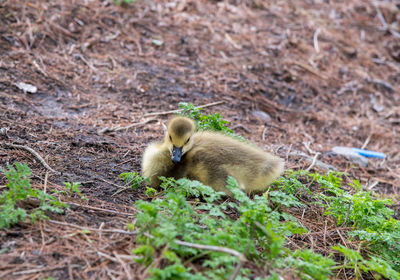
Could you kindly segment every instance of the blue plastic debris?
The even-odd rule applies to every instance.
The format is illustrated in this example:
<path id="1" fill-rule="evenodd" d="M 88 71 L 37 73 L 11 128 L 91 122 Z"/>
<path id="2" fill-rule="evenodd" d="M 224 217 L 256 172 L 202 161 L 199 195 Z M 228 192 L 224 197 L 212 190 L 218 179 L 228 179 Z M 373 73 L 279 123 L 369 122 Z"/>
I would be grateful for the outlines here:
<path id="1" fill-rule="evenodd" d="M 381 159 L 385 158 L 385 154 L 383 153 L 366 150 L 357 148 L 341 147 L 336 146 L 332 150 L 333 154 L 341 155 L 345 157 L 349 160 L 355 163 L 359 164 L 364 167 L 367 167 L 368 163 L 368 158 L 381 158 Z"/>
<path id="2" fill-rule="evenodd" d="M 365 168 L 368 164 L 368 160 L 366 157 L 362 156 L 352 148 L 347 147 L 343 147 L 337 146 L 332 149 L 332 152 L 335 154 L 340 155 L 345 157 L 352 162 L 360 165 Z"/>
<path id="3" fill-rule="evenodd" d="M 362 149 L 356 148 L 352 148 L 353 150 L 354 151 L 360 155 L 365 157 L 376 158 L 385 158 L 385 154 L 383 153 L 373 151 Z"/>

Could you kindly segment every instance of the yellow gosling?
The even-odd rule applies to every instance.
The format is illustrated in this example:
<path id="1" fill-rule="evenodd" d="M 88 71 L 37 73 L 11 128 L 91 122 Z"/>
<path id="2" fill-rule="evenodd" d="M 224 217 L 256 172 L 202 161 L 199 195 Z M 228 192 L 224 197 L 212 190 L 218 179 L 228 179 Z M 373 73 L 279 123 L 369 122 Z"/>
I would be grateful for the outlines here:
<path id="1" fill-rule="evenodd" d="M 226 187 L 227 176 L 233 176 L 238 182 L 240 188 L 248 194 L 265 191 L 268 185 L 281 175 L 284 169 L 284 160 L 264 151 L 259 148 L 217 132 L 195 132 L 195 124 L 190 118 L 182 117 L 174 117 L 169 123 L 164 142 L 150 144 L 143 153 L 142 170 L 143 175 L 150 178 L 151 187 L 157 187 L 160 183 L 159 176 L 172 177 L 176 179 L 185 177 L 189 179 L 196 180 L 212 187 L 217 191 L 223 191 L 228 195 L 232 195 Z"/>

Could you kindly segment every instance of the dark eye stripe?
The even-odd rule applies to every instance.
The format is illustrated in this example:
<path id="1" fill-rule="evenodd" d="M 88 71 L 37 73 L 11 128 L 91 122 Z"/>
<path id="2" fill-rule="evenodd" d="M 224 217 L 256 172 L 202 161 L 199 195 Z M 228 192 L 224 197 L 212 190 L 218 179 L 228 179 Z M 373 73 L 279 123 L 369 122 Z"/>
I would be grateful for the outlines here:
<path id="1" fill-rule="evenodd" d="M 172 140 L 172 138 L 170 134 L 169 138 L 171 142 Z"/>
<path id="2" fill-rule="evenodd" d="M 185 144 L 187 144 L 189 142 L 190 138 L 190 137 L 186 140 Z"/>

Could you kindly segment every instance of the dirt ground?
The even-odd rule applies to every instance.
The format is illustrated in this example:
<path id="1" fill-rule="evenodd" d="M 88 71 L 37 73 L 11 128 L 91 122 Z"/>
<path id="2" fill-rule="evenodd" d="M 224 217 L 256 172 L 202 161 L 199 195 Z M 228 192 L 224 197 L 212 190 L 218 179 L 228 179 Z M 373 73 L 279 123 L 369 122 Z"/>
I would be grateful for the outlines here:
<path id="1" fill-rule="evenodd" d="M 400 2 L 296 0 L 290 1 L 194 1 L 190 0 L 172 1 L 139 0 L 129 5 L 118 6 L 106 1 L 82 0 L 14 1 L 0 0 L 0 167 L 16 162 L 27 162 L 33 172 L 32 183 L 37 186 L 60 189 L 63 181 L 81 182 L 83 193 L 90 199 L 81 207 L 79 199 L 68 201 L 72 206 L 65 215 L 55 217 L 60 223 L 41 222 L 38 226 L 25 223 L 0 232 L 1 246 L 10 250 L 0 256 L 0 279 L 35 279 L 50 276 L 60 279 L 126 279 L 128 274 L 142 279 L 146 274 L 122 256 L 128 256 L 132 247 L 132 237 L 111 231 L 104 236 L 100 233 L 88 243 L 70 224 L 106 229 L 123 229 L 127 221 L 134 219 L 133 201 L 146 198 L 143 188 L 136 192 L 127 190 L 114 195 L 124 184 L 117 176 L 123 172 L 140 171 L 141 154 L 147 144 L 163 136 L 163 126 L 172 114 L 153 114 L 177 109 L 179 102 L 192 102 L 195 106 L 218 102 L 204 112 L 218 112 L 229 121 L 232 129 L 264 149 L 285 157 L 287 169 L 307 169 L 318 151 L 318 162 L 311 169 L 321 172 L 327 171 L 322 162 L 359 180 L 365 189 L 372 189 L 379 196 L 392 198 L 398 219 L 400 206 L 400 24 Z M 334 146 L 361 147 L 387 154 L 384 160 L 374 159 L 364 168 L 330 152 Z M 49 172 L 39 160 L 26 150 L 8 146 L 7 143 L 28 146 L 40 154 L 50 167 L 60 173 Z M 35 86 L 38 91 L 22 89 L 21 82 Z M 0 187 L 5 184 L 5 177 L 0 174 Z"/>

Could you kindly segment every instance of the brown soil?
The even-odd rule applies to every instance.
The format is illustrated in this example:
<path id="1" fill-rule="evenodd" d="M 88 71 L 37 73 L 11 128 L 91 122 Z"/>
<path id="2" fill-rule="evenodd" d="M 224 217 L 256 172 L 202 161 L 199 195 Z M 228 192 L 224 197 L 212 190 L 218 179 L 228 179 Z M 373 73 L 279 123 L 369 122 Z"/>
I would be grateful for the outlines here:
<path id="1" fill-rule="evenodd" d="M 50 166 L 62 174 L 48 173 L 48 188 L 61 189 L 62 182 L 82 181 L 82 190 L 89 199 L 86 207 L 76 206 L 55 220 L 96 228 L 123 229 L 134 210 L 131 206 L 137 199 L 147 199 L 142 188 L 136 192 L 128 190 L 112 196 L 123 184 L 117 175 L 130 171 L 140 171 L 141 153 L 148 143 L 161 137 L 169 114 L 150 116 L 146 114 L 177 109 L 179 101 L 200 105 L 220 101 L 224 103 L 207 108 L 205 112 L 218 112 L 229 121 L 234 131 L 260 146 L 285 158 L 288 170 L 309 168 L 315 152 L 320 152 L 319 160 L 349 174 L 367 188 L 371 186 L 378 195 L 394 199 L 394 210 L 399 211 L 400 159 L 400 3 L 395 1 L 382 3 L 375 7 L 372 2 L 347 1 L 336 3 L 329 1 L 197 1 L 187 0 L 174 2 L 151 0 L 120 6 L 103 1 L 64 0 L 38 1 L 0 1 L 0 130 L 0 167 L 16 162 L 27 162 L 33 172 L 33 184 L 39 188 L 44 185 L 47 168 L 27 150 L 11 148 L 3 143 L 24 145 L 34 149 Z M 130 236 L 114 233 L 90 235 L 91 243 L 77 229 L 65 225 L 43 222 L 33 226 L 27 223 L 0 231 L 1 248 L 9 248 L 9 252 L 0 256 L 0 279 L 38 279 L 47 275 L 62 279 L 113 278 L 126 279 L 130 274 L 142 279 L 146 275 L 144 269 L 118 256 L 129 255 L 133 244 Z M 362 147 L 387 154 L 385 160 L 371 160 L 366 169 L 339 157 L 332 156 L 329 152 L 333 146 Z M 21 81 L 38 87 L 35 93 L 24 92 L 15 85 Z M 257 116 L 254 111 L 262 111 L 270 115 L 270 120 Z M 114 213 L 96 210 L 93 206 L 118 212 Z M 0 186 L 5 184 L 5 177 L 0 174 Z M 131 128 L 109 131 L 132 124 Z M 313 170 L 324 172 L 320 167 L 314 165 Z M 311 245 L 299 243 L 302 248 Z M 309 157 L 299 156 L 300 151 Z"/>

